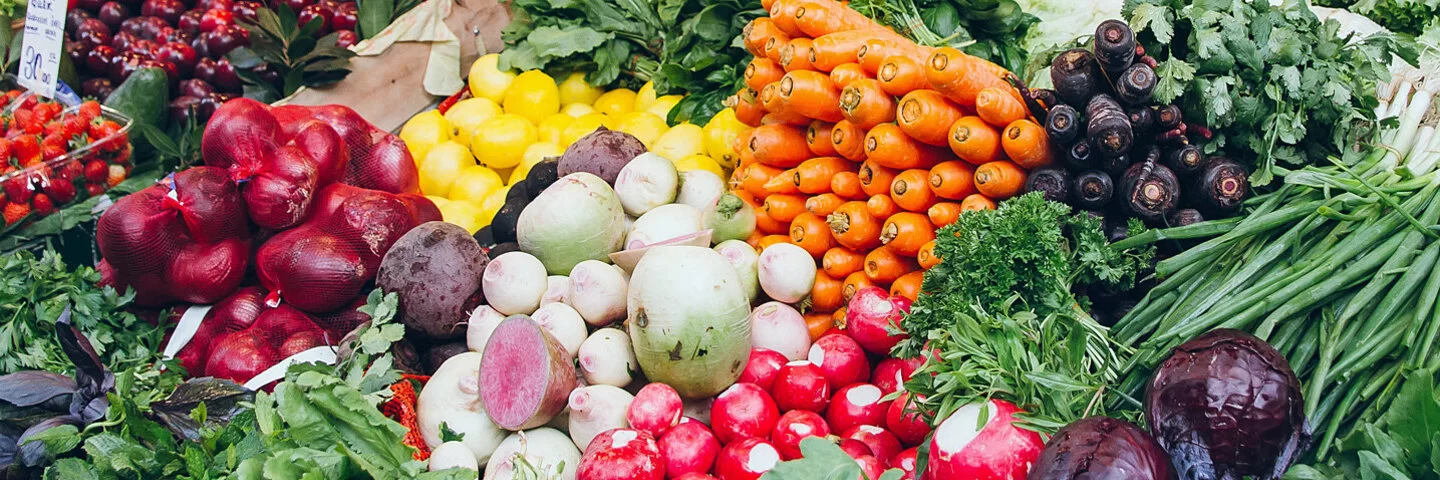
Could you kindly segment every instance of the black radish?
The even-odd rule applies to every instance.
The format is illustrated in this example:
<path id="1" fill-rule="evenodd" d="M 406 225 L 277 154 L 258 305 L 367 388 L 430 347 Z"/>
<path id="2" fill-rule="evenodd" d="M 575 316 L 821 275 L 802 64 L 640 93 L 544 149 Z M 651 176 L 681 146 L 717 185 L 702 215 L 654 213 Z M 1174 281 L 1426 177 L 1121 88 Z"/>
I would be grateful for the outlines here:
<path id="1" fill-rule="evenodd" d="M 1128 152 L 1134 141 L 1132 128 L 1128 116 L 1112 96 L 1101 94 L 1091 98 L 1086 106 L 1087 128 L 1087 137 L 1101 156 L 1114 156 L 1123 155 Z"/>
<path id="2" fill-rule="evenodd" d="M 1175 209 L 1178 203 L 1180 192 L 1179 181 L 1174 172 L 1162 164 L 1148 159 L 1146 161 L 1134 164 L 1127 169 L 1119 184 L 1119 191 L 1124 207 L 1135 216 L 1150 222 L 1158 222 Z"/>
<path id="3" fill-rule="evenodd" d="M 1074 106 L 1082 105 L 1095 94 L 1100 83 L 1095 57 L 1090 51 L 1083 49 L 1071 49 L 1060 54 L 1052 61 L 1051 78 L 1055 92 L 1061 101 Z"/>
<path id="4" fill-rule="evenodd" d="M 1114 189 L 1114 183 L 1110 175 L 1102 171 L 1090 170 L 1077 175 L 1074 180 L 1074 185 L 1072 189 L 1075 204 L 1081 208 L 1098 210 L 1105 208 L 1113 197 Z"/>
<path id="5" fill-rule="evenodd" d="M 1078 137 L 1080 132 L 1079 114 L 1071 105 L 1061 104 L 1051 108 L 1045 125 L 1047 134 L 1052 142 L 1063 144 L 1068 144 Z"/>
<path id="6" fill-rule="evenodd" d="M 1064 202 L 1069 199 L 1071 190 L 1071 179 L 1069 173 L 1063 168 L 1046 167 L 1030 171 L 1025 184 L 1025 192 L 1042 192 L 1046 199 L 1055 202 Z"/>
<path id="7" fill-rule="evenodd" d="M 1237 212 L 1248 195 L 1248 173 L 1243 166 L 1233 160 L 1224 157 L 1210 159 L 1195 181 L 1193 188 L 1194 195 L 1199 203 L 1216 213 L 1229 214 Z"/>

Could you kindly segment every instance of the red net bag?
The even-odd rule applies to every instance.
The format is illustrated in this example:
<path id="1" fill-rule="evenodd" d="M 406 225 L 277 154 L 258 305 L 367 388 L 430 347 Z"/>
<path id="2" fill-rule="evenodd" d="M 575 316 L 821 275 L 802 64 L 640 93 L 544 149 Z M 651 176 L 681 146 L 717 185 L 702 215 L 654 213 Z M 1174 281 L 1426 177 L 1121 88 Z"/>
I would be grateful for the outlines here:
<path id="1" fill-rule="evenodd" d="M 211 345 L 220 337 L 250 327 L 265 308 L 266 291 L 261 288 L 255 286 L 242 288 L 231 295 L 209 307 L 195 331 L 188 341 L 175 355 L 191 377 L 206 376 L 204 366 L 210 355 Z M 196 305 L 189 308 L 201 308 Z"/>
<path id="2" fill-rule="evenodd" d="M 227 295 L 238 287 L 246 272 L 250 228 L 237 187 L 220 168 L 196 167 L 175 174 L 158 184 L 122 198 L 102 215 L 97 225 L 96 238 L 103 260 L 101 270 L 107 284 L 120 288 L 128 286 L 136 290 L 136 305 L 148 307 L 161 306 L 177 302 L 212 303 Z"/>
<path id="3" fill-rule="evenodd" d="M 350 160 L 343 182 L 364 188 L 394 193 L 420 193 L 418 185 L 419 175 L 413 159 L 403 141 L 394 135 L 374 127 L 353 110 L 340 104 L 310 107 L 286 106 L 274 108 L 275 116 L 282 122 L 297 122 L 307 119 L 319 121 L 335 130 L 348 148 Z"/>
<path id="4" fill-rule="evenodd" d="M 404 440 L 405 444 L 417 449 L 413 456 L 417 460 L 427 460 L 430 456 L 430 451 L 420 431 L 417 407 L 418 398 L 417 385 L 422 386 L 431 377 L 409 374 L 405 374 L 399 382 L 392 384 L 390 388 L 394 395 L 380 406 L 382 413 L 388 417 L 404 426 L 407 430 Z"/>
<path id="5" fill-rule="evenodd" d="M 266 372 L 283 360 L 319 347 L 324 347 L 333 361 L 333 347 L 340 340 L 331 336 L 315 322 L 312 317 L 288 305 L 282 304 L 272 308 L 266 308 L 259 313 L 252 324 L 246 328 L 219 336 L 210 346 L 203 370 L 207 376 L 228 379 L 243 384 L 250 382 L 262 373 L 271 373 L 272 380 L 278 380 L 284 371 Z"/>
<path id="6" fill-rule="evenodd" d="M 251 221 L 264 228 L 277 230 L 292 227 L 305 218 L 311 197 L 319 185 L 320 173 L 315 160 L 292 142 L 282 142 L 282 126 L 265 104 L 245 98 L 237 98 L 224 103 L 208 121 L 201 145 L 201 152 L 206 165 L 224 168 L 240 188 Z"/>

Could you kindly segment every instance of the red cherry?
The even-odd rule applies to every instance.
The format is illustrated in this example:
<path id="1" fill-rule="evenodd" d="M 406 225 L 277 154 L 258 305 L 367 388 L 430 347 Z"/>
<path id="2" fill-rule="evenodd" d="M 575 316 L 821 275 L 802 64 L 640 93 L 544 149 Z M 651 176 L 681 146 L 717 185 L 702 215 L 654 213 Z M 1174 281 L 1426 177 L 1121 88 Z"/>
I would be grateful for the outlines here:
<path id="1" fill-rule="evenodd" d="M 97 15 L 99 19 L 113 30 L 118 29 L 124 20 L 131 17 L 131 13 L 129 9 L 119 2 L 113 1 L 108 1 L 99 8 Z"/>
<path id="2" fill-rule="evenodd" d="M 107 45 L 100 45 L 93 48 L 87 53 L 84 65 L 89 70 L 94 73 L 101 75 L 108 74 L 109 65 L 113 63 L 116 53 L 115 49 Z"/>
<path id="3" fill-rule="evenodd" d="M 298 15 L 298 24 L 302 26 L 307 25 L 311 22 L 318 19 L 320 22 L 320 27 L 315 33 L 316 36 L 322 36 L 328 34 L 330 30 L 329 22 L 333 12 L 323 5 L 319 4 L 313 4 L 301 10 Z"/>
<path id="4" fill-rule="evenodd" d="M 331 27 L 335 30 L 355 30 L 358 22 L 358 8 L 355 2 L 346 2 L 340 4 L 335 8 L 331 18 Z"/>
<path id="5" fill-rule="evenodd" d="M 192 72 L 198 60 L 198 54 L 193 48 L 186 44 L 177 42 L 172 42 L 164 45 L 157 49 L 156 54 L 156 59 L 162 61 L 172 63 L 177 69 L 180 74 L 184 76 L 189 76 Z"/>
<path id="6" fill-rule="evenodd" d="M 337 30 L 336 46 L 340 48 L 348 48 L 357 43 L 359 40 L 358 34 L 351 30 Z"/>
<path id="7" fill-rule="evenodd" d="M 201 19 L 199 27 L 201 32 L 209 32 L 218 30 L 223 26 L 234 25 L 234 14 L 228 10 L 212 9 L 205 12 Z"/>

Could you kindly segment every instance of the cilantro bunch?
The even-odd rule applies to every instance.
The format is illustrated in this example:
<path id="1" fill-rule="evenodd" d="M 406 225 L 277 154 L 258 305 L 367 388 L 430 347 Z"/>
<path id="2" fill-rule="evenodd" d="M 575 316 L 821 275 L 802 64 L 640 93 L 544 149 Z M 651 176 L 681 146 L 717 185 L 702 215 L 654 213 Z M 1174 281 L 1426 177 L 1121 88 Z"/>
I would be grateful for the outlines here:
<path id="1" fill-rule="evenodd" d="M 1251 182 L 1263 186 L 1294 168 L 1324 160 L 1370 138 L 1374 131 L 1377 84 L 1388 81 L 1391 58 L 1402 52 L 1393 35 L 1373 35 L 1355 42 L 1338 34 L 1341 25 L 1332 19 L 1322 23 L 1303 1 L 1289 0 L 1276 7 L 1265 1 L 1227 0 L 1128 0 L 1123 11 L 1148 54 L 1159 60 L 1154 98 L 1158 103 L 1178 103 L 1190 121 L 1205 124 L 1215 135 L 1204 147 L 1207 154 L 1224 154 L 1254 166 Z"/>

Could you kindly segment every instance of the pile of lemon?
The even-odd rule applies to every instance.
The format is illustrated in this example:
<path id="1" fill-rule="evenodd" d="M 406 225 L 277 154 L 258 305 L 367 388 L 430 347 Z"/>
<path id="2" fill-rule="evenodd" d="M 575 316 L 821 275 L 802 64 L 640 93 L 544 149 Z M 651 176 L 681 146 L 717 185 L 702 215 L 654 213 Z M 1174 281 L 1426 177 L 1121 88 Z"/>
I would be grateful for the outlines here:
<path id="1" fill-rule="evenodd" d="M 696 169 L 710 170 L 725 179 L 738 161 L 731 144 L 745 128 L 727 108 L 702 127 L 687 123 L 669 126 L 665 120 L 670 110 L 684 97 L 677 95 L 657 96 L 652 83 L 646 83 L 638 92 L 623 88 L 606 91 L 586 83 L 580 71 L 557 81 L 539 69 L 518 73 L 498 70 L 498 54 L 487 54 L 476 60 L 469 72 L 468 87 L 472 97 L 455 103 L 443 115 L 434 109 L 414 116 L 403 126 L 400 134 L 418 165 L 421 191 L 438 205 L 445 220 L 474 231 L 487 225 L 505 201 L 510 186 L 526 177 L 531 167 L 547 158 L 560 156 L 571 143 L 600 127 L 623 131 L 637 137 L 653 152 L 672 160 L 680 171 Z"/>

